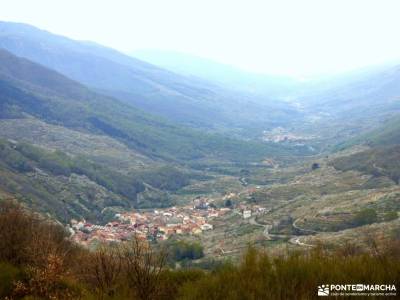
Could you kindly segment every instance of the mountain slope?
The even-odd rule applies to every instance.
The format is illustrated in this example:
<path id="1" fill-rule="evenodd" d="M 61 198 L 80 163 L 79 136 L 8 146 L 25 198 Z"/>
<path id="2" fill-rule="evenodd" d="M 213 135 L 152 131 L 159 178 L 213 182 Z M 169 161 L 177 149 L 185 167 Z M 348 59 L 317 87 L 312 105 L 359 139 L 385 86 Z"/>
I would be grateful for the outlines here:
<path id="1" fill-rule="evenodd" d="M 400 114 L 400 66 L 394 63 L 375 67 L 370 67 L 328 78 L 305 83 L 302 88 L 297 91 L 297 95 L 291 100 L 305 115 L 304 122 L 298 122 L 296 127 L 301 131 L 317 136 L 321 145 L 327 149 L 339 144 L 350 143 L 362 135 L 367 135 L 374 130 L 381 127 L 384 123 Z"/>
<path id="2" fill-rule="evenodd" d="M 337 169 L 342 171 L 355 170 L 368 174 L 371 174 L 377 177 L 380 176 L 386 176 L 390 178 L 399 185 L 400 177 L 400 148 L 399 144 L 394 146 L 386 147 L 376 147 L 347 156 L 340 157 L 332 161 L 332 165 Z"/>
<path id="3" fill-rule="evenodd" d="M 137 50 L 131 53 L 133 57 L 136 57 L 142 60 L 177 73 L 197 77 L 206 80 L 219 83 L 224 86 L 237 90 L 245 91 L 254 94 L 264 94 L 271 98 L 272 97 L 279 98 L 287 95 L 299 86 L 299 82 L 291 78 L 283 76 L 278 76 L 250 73 L 231 66 L 213 61 L 209 59 L 203 58 L 188 54 L 171 51 L 167 51 L 148 49 L 150 50 Z"/>
<path id="4" fill-rule="evenodd" d="M 220 136 L 203 134 L 199 132 L 179 127 L 160 119 L 151 116 L 111 98 L 93 92 L 81 85 L 55 72 L 21 58 L 16 57 L 2 49 L 0 53 L 0 63 L 1 113 L 3 118 L 10 118 L 23 117 L 25 113 L 53 124 L 61 124 L 67 127 L 111 136 L 121 141 L 130 147 L 148 156 L 174 160 L 200 159 L 207 157 L 217 157 L 224 160 L 250 160 L 259 159 L 268 154 L 268 150 L 280 150 L 269 145 L 242 142 Z"/>
<path id="5" fill-rule="evenodd" d="M 37 210 L 47 212 L 61 220 L 67 220 L 72 217 L 83 217 L 95 220 L 106 218 L 110 210 L 121 208 L 166 206 L 172 204 L 170 195 L 195 179 L 200 180 L 205 176 L 182 165 L 203 162 L 249 162 L 261 160 L 266 156 L 282 156 L 291 154 L 291 149 L 259 143 L 246 142 L 208 134 L 177 126 L 166 121 L 152 116 L 110 97 L 99 94 L 60 74 L 23 58 L 19 58 L 4 50 L 0 50 L 0 138 L 7 139 L 1 141 L 0 170 L 1 175 L 0 190 L 14 195 Z"/>
<path id="6" fill-rule="evenodd" d="M 400 117 L 394 117 L 388 121 L 383 125 L 357 139 L 359 141 L 364 141 L 371 145 L 393 145 L 400 144 Z"/>
<path id="7" fill-rule="evenodd" d="M 228 130 L 232 132 L 239 131 L 244 127 L 261 129 L 283 123 L 298 115 L 296 110 L 273 101 L 260 104 L 261 101 L 253 101 L 252 97 L 246 94 L 241 94 L 223 89 L 214 84 L 198 79 L 185 77 L 130 57 L 114 50 L 91 43 L 76 41 L 49 33 L 24 24 L 0 22 L 0 48 L 6 49 L 16 55 L 21 56 L 55 70 L 75 80 L 141 108 L 147 111 L 193 127 L 201 127 L 210 130 Z"/>
<path id="8" fill-rule="evenodd" d="M 13 195 L 38 211 L 47 213 L 66 223 L 70 218 L 79 218 L 84 217 L 93 220 L 102 219 L 102 210 L 106 207 L 133 207 L 135 203 L 137 194 L 143 190 L 143 184 L 124 175 L 112 172 L 106 168 L 97 166 L 83 158 L 73 159 L 60 151 L 52 152 L 24 143 L 16 143 L 0 140 L 0 172 L 1 176 L 0 185 L 1 189 Z M 70 163 L 74 161 L 74 166 Z M 91 170 L 91 175 L 87 172 Z"/>
<path id="9" fill-rule="evenodd" d="M 329 118 L 336 119 L 356 119 L 365 121 L 367 118 L 376 119 L 372 121 L 382 120 L 382 117 L 389 116 L 400 112 L 400 65 L 385 65 L 387 66 L 373 67 L 340 76 L 305 86 L 303 93 L 299 92 L 298 100 L 305 109 L 311 112 L 325 113 Z"/>

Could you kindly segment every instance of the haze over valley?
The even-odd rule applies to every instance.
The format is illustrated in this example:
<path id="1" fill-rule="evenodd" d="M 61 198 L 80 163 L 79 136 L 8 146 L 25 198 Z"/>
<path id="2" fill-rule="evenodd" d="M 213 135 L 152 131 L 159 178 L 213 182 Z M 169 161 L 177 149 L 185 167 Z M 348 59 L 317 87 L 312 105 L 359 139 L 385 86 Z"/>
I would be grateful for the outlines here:
<path id="1" fill-rule="evenodd" d="M 369 63 L 343 58 L 341 70 L 334 69 L 328 61 L 323 71 L 317 62 L 308 69 L 293 64 L 293 70 L 255 52 L 265 72 L 253 67 L 251 55 L 230 64 L 237 50 L 218 61 L 218 52 L 211 41 L 209 52 L 203 55 L 185 50 L 180 40 L 174 49 L 153 47 L 144 37 L 123 36 L 144 46 L 127 49 L 128 42 L 104 36 L 104 40 L 115 43 L 115 48 L 99 44 L 100 37 L 89 41 L 54 33 L 51 27 L 39 27 L 22 20 L 0 22 L 0 245 L 16 244 L 14 252 L 0 250 L 0 272 L 10 274 L 0 290 L 0 296 L 16 300 L 31 296 L 43 299 L 220 299 L 310 299 L 315 297 L 317 285 L 349 280 L 355 274 L 371 274 L 359 283 L 398 284 L 400 231 L 400 60 L 377 48 L 370 52 Z M 297 281 L 286 270 L 320 270 L 321 258 L 332 264 L 332 274 L 305 276 L 299 286 L 312 286 L 312 290 L 288 290 L 274 282 Z M 58 256 L 64 269 L 53 272 L 62 276 L 43 279 L 36 270 L 50 270 L 50 258 Z M 39 245 L 42 237 L 47 249 L 33 258 L 22 250 Z M 392 272 L 369 272 L 366 266 L 388 267 L 380 262 L 393 266 Z M 254 275 L 254 283 L 239 283 L 247 271 Z M 375 50 L 388 58 L 374 61 Z M 98 267 L 102 256 L 110 265 Z M 22 228 L 26 233 L 7 234 Z M 100 277 L 108 271 L 116 277 Z M 138 282 L 136 278 L 148 278 L 149 282 Z M 202 296 L 203 286 L 211 295 Z M 56 22 L 59 33 L 64 27 Z M 258 41 L 249 37 L 249 44 Z M 267 273 L 275 279 L 265 279 Z M 246 40 L 239 30 L 238 37 Z"/>

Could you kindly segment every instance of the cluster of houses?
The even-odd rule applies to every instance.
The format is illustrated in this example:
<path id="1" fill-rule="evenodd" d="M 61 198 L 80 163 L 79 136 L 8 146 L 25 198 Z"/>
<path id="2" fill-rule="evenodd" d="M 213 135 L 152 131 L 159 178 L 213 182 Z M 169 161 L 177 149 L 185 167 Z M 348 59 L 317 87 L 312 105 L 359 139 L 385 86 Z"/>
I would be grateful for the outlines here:
<path id="1" fill-rule="evenodd" d="M 287 132 L 284 128 L 280 127 L 276 127 L 270 131 L 263 131 L 263 137 L 262 137 L 264 141 L 277 143 L 286 142 L 293 142 L 309 140 L 315 137 L 312 136 L 300 135 L 289 132 Z"/>
<path id="2" fill-rule="evenodd" d="M 268 212 L 269 210 L 259 205 L 250 205 L 246 203 L 243 202 L 243 203 L 238 204 L 236 210 L 241 214 L 244 219 L 248 219 L 249 218 L 253 215 L 253 216 L 258 215 L 264 214 Z"/>
<path id="3" fill-rule="evenodd" d="M 252 216 L 264 214 L 269 212 L 269 209 L 266 208 L 256 204 L 250 204 L 245 201 L 243 201 L 235 205 L 235 209 L 234 209 L 236 213 L 241 214 L 244 219 L 248 219 Z M 247 189 L 247 197 L 245 197 L 249 200 L 252 199 L 250 195 L 260 189 L 260 186 L 257 186 L 254 188 Z M 221 199 L 225 201 L 234 199 L 238 197 L 238 194 L 234 193 L 230 193 L 225 195 L 225 196 Z"/>
<path id="4" fill-rule="evenodd" d="M 164 240 L 173 235 L 186 234 L 200 234 L 205 231 L 213 230 L 212 220 L 225 214 L 232 210 L 229 208 L 217 208 L 213 205 L 203 198 L 193 200 L 193 204 L 181 207 L 173 207 L 165 209 L 157 209 L 149 211 L 134 211 L 115 214 L 115 221 L 110 222 L 103 226 L 91 224 L 83 220 L 81 221 L 71 220 L 71 227 L 72 239 L 81 244 L 85 245 L 89 245 L 93 242 L 99 241 L 104 242 L 117 242 L 131 239 L 134 236 L 138 238 L 150 240 Z"/>

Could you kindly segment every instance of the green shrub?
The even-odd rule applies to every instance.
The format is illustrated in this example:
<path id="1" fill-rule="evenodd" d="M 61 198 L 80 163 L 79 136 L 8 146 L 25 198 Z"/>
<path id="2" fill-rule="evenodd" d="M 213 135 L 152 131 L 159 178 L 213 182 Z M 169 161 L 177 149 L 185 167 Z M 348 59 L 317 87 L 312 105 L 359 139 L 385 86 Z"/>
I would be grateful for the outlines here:
<path id="1" fill-rule="evenodd" d="M 357 212 L 353 219 L 353 222 L 354 226 L 360 226 L 374 223 L 378 221 L 378 217 L 376 211 L 373 209 L 367 208 Z"/>
<path id="2" fill-rule="evenodd" d="M 174 261 L 193 260 L 198 259 L 204 256 L 203 249 L 202 245 L 196 242 L 176 241 L 174 241 L 168 245 L 169 248 L 170 258 Z"/>
<path id="3" fill-rule="evenodd" d="M 0 265 L 0 296 L 2 299 L 11 294 L 14 288 L 14 283 L 22 279 L 22 273 L 21 269 L 18 268 L 7 262 L 1 262 Z"/>
<path id="4" fill-rule="evenodd" d="M 383 220 L 387 222 L 390 221 L 394 220 L 398 218 L 398 213 L 395 211 L 389 211 L 391 212 L 386 212 L 383 216 Z"/>

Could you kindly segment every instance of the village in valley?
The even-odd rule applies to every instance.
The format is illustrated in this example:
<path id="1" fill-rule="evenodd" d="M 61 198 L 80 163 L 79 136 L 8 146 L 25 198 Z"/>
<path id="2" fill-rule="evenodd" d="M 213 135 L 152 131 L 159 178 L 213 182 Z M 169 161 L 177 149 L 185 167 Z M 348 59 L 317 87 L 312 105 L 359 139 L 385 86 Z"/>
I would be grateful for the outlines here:
<path id="1" fill-rule="evenodd" d="M 228 214 L 234 213 L 239 214 L 245 219 L 249 218 L 253 215 L 259 214 L 265 212 L 265 208 L 255 205 L 240 203 L 236 206 L 217 208 L 212 201 L 207 198 L 198 197 L 189 205 L 178 207 L 172 207 L 163 209 L 145 210 L 135 210 L 127 212 L 123 212 L 115 214 L 115 220 L 104 225 L 96 225 L 83 220 L 79 221 L 72 219 L 69 229 L 75 242 L 85 246 L 89 246 L 93 243 L 100 242 L 119 242 L 128 240 L 135 236 L 137 238 L 150 241 L 165 240 L 174 235 L 199 235 L 206 231 L 214 230 L 213 220 Z M 229 199 L 229 195 L 225 198 Z"/>

